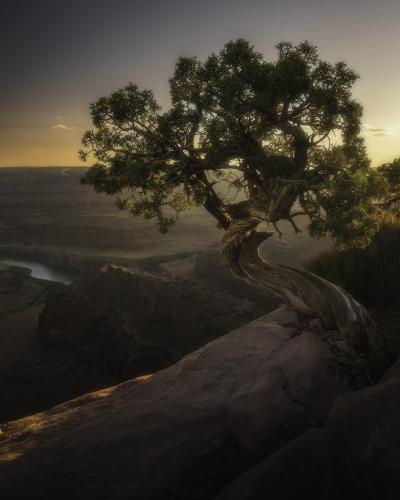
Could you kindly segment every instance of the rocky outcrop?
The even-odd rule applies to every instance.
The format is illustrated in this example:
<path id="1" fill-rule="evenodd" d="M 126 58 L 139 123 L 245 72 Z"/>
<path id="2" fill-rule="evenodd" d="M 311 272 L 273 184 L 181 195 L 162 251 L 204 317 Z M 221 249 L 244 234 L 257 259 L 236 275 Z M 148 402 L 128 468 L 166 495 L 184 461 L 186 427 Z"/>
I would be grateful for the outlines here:
<path id="1" fill-rule="evenodd" d="M 202 347 L 171 367 L 71 401 L 46 412 L 1 426 L 2 430 L 0 452 L 2 464 L 0 472 L 0 489 L 7 500 L 31 498 L 44 499 L 90 498 L 103 499 L 211 499 L 232 481 L 309 430 L 323 426 L 337 397 L 349 391 L 332 350 L 319 336 L 314 327 L 285 306 Z"/>
<path id="2" fill-rule="evenodd" d="M 39 409 L 93 387 L 104 386 L 105 380 L 133 372 L 141 375 L 119 385 L 88 394 L 41 413 L 12 422 L 0 424 L 0 490 L 2 500 L 54 499 L 131 499 L 252 500 L 305 498 L 319 500 L 397 500 L 400 489 L 400 361 L 393 365 L 378 384 L 354 391 L 354 382 L 359 385 L 354 355 L 330 332 L 324 332 L 317 321 L 304 318 L 284 306 L 223 336 L 223 328 L 258 312 L 257 305 L 220 294 L 208 294 L 199 287 L 141 272 L 129 272 L 111 267 L 78 282 L 65 291 L 52 295 L 41 321 L 40 336 L 46 350 L 19 362 L 18 372 L 13 379 L 10 353 L 2 335 L 1 391 L 3 404 L 13 412 L 23 400 L 25 408 Z M 25 289 L 28 307 L 40 303 L 43 283 L 28 277 L 27 271 L 3 269 L 4 299 L 3 329 L 11 315 L 20 313 L 11 307 L 20 290 Z M 213 335 L 221 335 L 169 367 L 153 373 L 148 372 L 164 366 L 195 346 L 213 339 Z M 16 332 L 7 335 L 18 343 Z M 101 380 L 89 380 L 95 373 Z"/>
<path id="3" fill-rule="evenodd" d="M 75 282 L 62 292 L 50 296 L 39 319 L 38 334 L 42 348 L 66 352 L 88 365 L 87 376 L 109 384 L 137 375 L 152 372 L 173 363 L 187 353 L 270 310 L 276 303 L 265 301 L 262 307 L 247 300 L 240 300 L 227 294 L 209 291 L 190 282 L 182 282 L 159 275 L 107 266 L 100 272 L 92 273 Z"/>
<path id="4" fill-rule="evenodd" d="M 339 498 L 355 500 L 395 500 L 399 498 L 400 488 L 400 363 L 399 360 L 386 374 L 380 383 L 337 400 L 325 426 L 306 432 L 271 455 L 234 481 L 219 494 L 215 500 L 260 500 L 269 495 L 275 499 L 284 499 L 301 498 L 335 500 Z"/>
<path id="5" fill-rule="evenodd" d="M 68 360 L 66 356 L 48 356 L 40 350 L 37 344 L 35 334 L 37 319 L 47 295 L 63 289 L 64 284 L 33 278 L 28 268 L 0 265 L 0 422 L 16 418 L 39 411 L 71 398 L 77 395 L 76 386 L 80 386 L 82 391 L 82 380 L 76 380 L 72 366 L 66 367 Z M 87 391 L 91 388 L 86 386 Z"/>
<path id="6" fill-rule="evenodd" d="M 360 493 L 360 498 L 369 498 L 383 500 L 398 499 L 400 492 L 400 359 L 388 371 L 380 383 L 372 387 L 359 391 L 348 397 L 338 401 L 328 420 L 326 428 L 326 439 L 334 457 L 340 460 L 344 474 Z"/>
<path id="7" fill-rule="evenodd" d="M 130 272 L 111 267 L 85 275 L 68 289 L 64 285 L 31 278 L 28 269 L 0 267 L 0 422 L 32 414 L 78 396 L 122 381 L 137 375 L 150 373 L 173 363 L 189 352 L 236 327 L 248 322 L 274 306 L 267 303 L 261 308 L 250 302 L 236 299 L 227 294 L 211 292 L 193 284 L 176 281 L 163 276 L 136 271 Z M 42 313 L 44 300 L 46 304 Z"/>

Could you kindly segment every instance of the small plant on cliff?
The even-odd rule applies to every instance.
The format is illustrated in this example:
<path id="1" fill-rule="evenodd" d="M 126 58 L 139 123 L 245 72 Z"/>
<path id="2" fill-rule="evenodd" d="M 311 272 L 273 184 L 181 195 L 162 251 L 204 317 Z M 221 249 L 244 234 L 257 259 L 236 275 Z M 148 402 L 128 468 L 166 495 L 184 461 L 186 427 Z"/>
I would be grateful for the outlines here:
<path id="1" fill-rule="evenodd" d="M 366 245 L 376 230 L 376 199 L 385 195 L 386 184 L 382 176 L 371 168 L 360 133 L 362 106 L 352 98 L 352 87 L 358 76 L 343 62 L 331 64 L 320 59 L 317 48 L 305 42 L 295 46 L 286 42 L 277 45 L 277 60 L 268 63 L 246 40 L 236 40 L 227 44 L 219 54 L 213 54 L 203 62 L 194 57 L 179 58 L 170 82 L 171 108 L 163 112 L 150 90 L 142 90 L 132 84 L 100 99 L 90 107 L 94 128 L 83 136 L 82 160 L 91 155 L 97 160 L 82 180 L 101 192 L 117 195 L 120 208 L 149 219 L 157 219 L 160 231 L 166 231 L 182 212 L 194 205 L 203 205 L 225 231 L 223 249 L 227 262 L 236 274 L 261 286 L 269 287 L 297 309 L 320 317 L 324 325 L 353 335 L 353 344 L 359 344 L 371 359 L 371 365 L 377 364 L 372 351 L 378 336 L 371 329 L 365 338 L 359 332 L 368 328 L 368 314 L 340 290 L 306 272 L 263 263 L 257 254 L 258 246 L 272 234 L 258 231 L 260 222 L 268 222 L 279 231 L 279 221 L 288 220 L 297 233 L 296 216 L 308 216 L 310 233 L 315 236 L 331 235 L 341 244 Z"/>

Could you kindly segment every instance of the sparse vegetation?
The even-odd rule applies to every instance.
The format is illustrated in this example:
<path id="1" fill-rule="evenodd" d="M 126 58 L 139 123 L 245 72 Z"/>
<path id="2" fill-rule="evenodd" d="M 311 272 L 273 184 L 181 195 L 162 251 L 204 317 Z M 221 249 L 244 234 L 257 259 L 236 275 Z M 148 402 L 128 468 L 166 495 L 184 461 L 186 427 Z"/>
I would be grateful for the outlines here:
<path id="1" fill-rule="evenodd" d="M 351 248 L 339 249 L 335 247 L 305 262 L 305 267 L 310 271 L 346 289 L 366 305 L 373 306 L 396 303 L 400 298 L 400 219 L 394 215 L 387 213 L 380 218 L 379 229 L 368 246 L 364 249 L 358 248 Z"/>

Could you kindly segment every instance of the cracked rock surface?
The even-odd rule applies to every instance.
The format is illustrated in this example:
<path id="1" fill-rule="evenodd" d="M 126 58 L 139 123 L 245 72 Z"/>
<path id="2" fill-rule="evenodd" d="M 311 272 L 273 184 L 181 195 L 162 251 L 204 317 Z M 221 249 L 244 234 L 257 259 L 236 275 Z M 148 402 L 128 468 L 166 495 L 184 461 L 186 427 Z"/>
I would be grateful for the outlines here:
<path id="1" fill-rule="evenodd" d="M 299 319 L 294 311 L 281 305 L 276 310 L 209 343 L 188 355 L 177 363 L 152 375 L 137 378 L 113 387 L 89 394 L 33 416 L 2 425 L 0 440 L 0 489 L 7 500 L 31 498 L 44 499 L 114 499 L 212 499 L 233 481 L 287 446 L 310 429 L 318 429 L 324 424 L 338 396 L 343 396 L 350 391 L 340 372 L 331 348 L 310 328 L 297 329 Z"/>
<path id="2" fill-rule="evenodd" d="M 216 496 L 214 500 L 261 500 L 270 496 L 276 500 L 287 500 L 295 498 L 334 500 L 339 498 L 349 500 L 395 500 L 399 498 L 400 488 L 400 361 L 397 361 L 378 384 L 355 392 L 344 397 L 338 398 L 324 426 L 317 429 L 310 429 L 271 454 L 237 478 Z"/>

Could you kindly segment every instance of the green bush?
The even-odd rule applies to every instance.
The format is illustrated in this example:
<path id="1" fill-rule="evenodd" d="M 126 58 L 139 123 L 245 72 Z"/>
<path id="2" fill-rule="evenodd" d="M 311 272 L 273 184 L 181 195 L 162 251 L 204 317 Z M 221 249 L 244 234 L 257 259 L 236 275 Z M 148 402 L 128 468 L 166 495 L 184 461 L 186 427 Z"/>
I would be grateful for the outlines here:
<path id="1" fill-rule="evenodd" d="M 347 290 L 355 297 L 366 305 L 371 306 L 396 303 L 400 297 L 400 218 L 387 214 L 381 218 L 378 231 L 368 246 L 364 249 L 356 248 L 341 249 L 333 248 L 322 253 L 304 263 L 304 267 L 313 273 L 337 284 Z"/>

